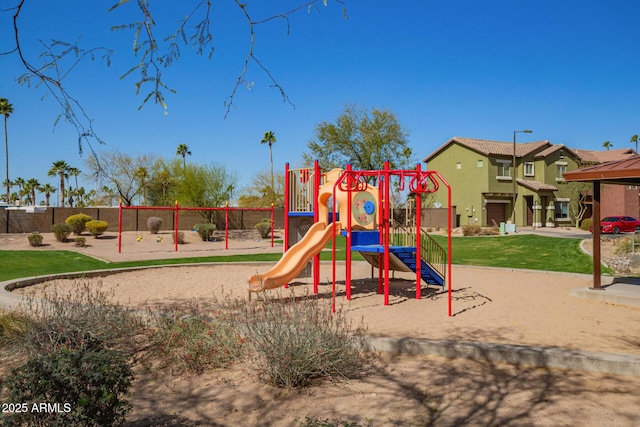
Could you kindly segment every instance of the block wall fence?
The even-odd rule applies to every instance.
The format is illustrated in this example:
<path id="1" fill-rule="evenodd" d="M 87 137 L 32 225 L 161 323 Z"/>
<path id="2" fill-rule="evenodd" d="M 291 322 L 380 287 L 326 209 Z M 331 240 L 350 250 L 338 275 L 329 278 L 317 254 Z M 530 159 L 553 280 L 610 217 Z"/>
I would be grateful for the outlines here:
<path id="1" fill-rule="evenodd" d="M 72 215 L 82 213 L 89 215 L 92 219 L 106 221 L 109 225 L 108 232 L 117 232 L 118 226 L 118 207 L 90 208 L 63 208 L 49 207 L 43 212 L 26 212 L 22 210 L 0 209 L 0 233 L 17 233 L 50 232 L 52 225 L 64 223 L 66 218 Z M 163 222 L 160 230 L 174 230 L 174 210 L 143 210 L 123 209 L 122 214 L 122 231 L 147 231 L 147 219 L 152 216 L 162 218 Z M 269 219 L 271 215 L 270 211 L 241 211 L 229 210 L 229 229 L 254 229 L 256 224 L 265 218 Z M 194 225 L 206 222 L 198 211 L 179 211 L 178 224 L 180 230 L 187 230 L 192 229 Z M 225 230 L 225 211 L 216 211 L 214 221 L 218 230 Z M 274 213 L 275 229 L 284 227 L 283 209 L 276 208 Z"/>
<path id="2" fill-rule="evenodd" d="M 75 214 L 82 213 L 89 215 L 92 219 L 106 221 L 109 225 L 108 232 L 117 232 L 118 224 L 118 207 L 90 208 L 63 208 L 49 207 L 43 212 L 27 212 L 23 210 L 0 209 L 0 234 L 43 232 L 50 232 L 52 225 L 63 223 L 67 217 Z M 174 230 L 174 210 L 142 210 L 124 209 L 122 215 L 122 231 L 147 231 L 147 219 L 152 216 L 162 218 L 163 222 L 160 230 Z M 229 229 L 254 229 L 256 224 L 266 218 L 270 218 L 270 211 L 239 211 L 229 210 Z M 447 228 L 447 209 L 422 209 L 422 221 L 423 227 L 438 228 Z M 178 220 L 180 230 L 191 230 L 194 225 L 205 222 L 204 218 L 196 211 L 186 211 L 180 211 Z M 282 208 L 276 208 L 274 212 L 275 229 L 280 229 L 284 228 L 284 212 Z M 225 230 L 225 211 L 215 211 L 215 222 L 218 230 Z M 396 209 L 394 217 L 403 222 L 405 213 L 404 209 Z M 455 209 L 452 213 L 452 225 L 456 226 Z"/>

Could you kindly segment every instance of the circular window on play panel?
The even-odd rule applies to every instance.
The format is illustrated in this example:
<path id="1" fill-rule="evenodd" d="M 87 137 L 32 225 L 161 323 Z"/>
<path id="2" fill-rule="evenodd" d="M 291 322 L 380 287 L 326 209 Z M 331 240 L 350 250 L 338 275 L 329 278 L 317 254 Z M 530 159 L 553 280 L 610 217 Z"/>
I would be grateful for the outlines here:
<path id="1" fill-rule="evenodd" d="M 376 208 L 376 201 L 374 196 L 367 192 L 358 192 L 352 199 L 352 211 L 353 217 L 357 224 L 364 227 L 369 225 L 374 221 Z"/>

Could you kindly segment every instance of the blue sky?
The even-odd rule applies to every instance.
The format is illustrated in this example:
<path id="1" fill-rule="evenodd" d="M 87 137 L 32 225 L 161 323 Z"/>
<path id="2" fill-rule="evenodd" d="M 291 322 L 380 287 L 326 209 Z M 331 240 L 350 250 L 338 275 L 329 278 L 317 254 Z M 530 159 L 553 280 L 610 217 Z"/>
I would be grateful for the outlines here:
<path id="1" fill-rule="evenodd" d="M 186 143 L 194 154 L 187 160 L 223 163 L 240 177 L 239 186 L 248 186 L 254 173 L 269 170 L 269 148 L 259 143 L 265 131 L 273 130 L 278 140 L 273 147 L 274 169 L 282 172 L 286 161 L 296 168 L 318 122 L 334 120 L 346 103 L 391 109 L 408 132 L 416 163 L 453 136 L 512 141 L 514 130 L 533 129 L 533 135 L 519 134 L 518 141 L 548 140 L 575 148 L 600 149 L 607 139 L 617 148 L 632 147 L 628 139 L 640 131 L 640 28 L 637 24 L 640 8 L 637 1 L 413 0 L 346 0 L 348 19 L 344 19 L 339 5 L 329 0 L 327 7 L 290 16 L 288 36 L 286 22 L 278 19 L 257 27 L 255 52 L 285 89 L 295 109 L 283 101 L 266 76 L 252 64 L 246 78 L 253 83 L 251 91 L 241 86 L 228 118 L 224 104 L 242 67 L 248 44 L 245 21 L 232 0 L 214 0 L 213 34 L 216 51 L 210 61 L 183 47 L 181 61 L 164 71 L 165 80 L 179 93 L 167 96 L 168 114 L 152 103 L 138 111 L 143 96 L 135 96 L 135 76 L 118 79 L 134 63 L 131 32 L 111 32 L 111 26 L 134 20 L 135 4 L 107 13 L 113 1 L 58 3 L 26 0 L 20 20 L 24 54 L 35 63 L 41 50 L 36 39 L 74 40 L 80 36 L 83 47 L 105 46 L 114 50 L 110 68 L 98 61 L 83 63 L 67 78 L 68 91 L 80 101 L 106 145 L 93 147 L 98 150 L 117 150 L 133 155 L 150 153 L 173 158 L 178 144 Z M 10 99 L 15 111 L 9 120 L 10 176 L 57 183 L 45 175 L 53 162 L 62 159 L 84 171 L 87 152 L 79 156 L 75 129 L 62 122 L 52 127 L 60 110 L 49 96 L 42 100 L 43 89 L 23 87 L 14 81 L 23 71 L 16 55 L 0 56 L 0 96 Z M 152 2 L 161 34 L 191 8 L 191 2 Z M 258 19 L 302 2 L 246 0 L 247 8 Z M 10 47 L 10 12 L 0 14 L 0 51 Z M 0 8 L 17 1 L 2 1 Z M 0 169 L 4 178 L 4 155 Z"/>

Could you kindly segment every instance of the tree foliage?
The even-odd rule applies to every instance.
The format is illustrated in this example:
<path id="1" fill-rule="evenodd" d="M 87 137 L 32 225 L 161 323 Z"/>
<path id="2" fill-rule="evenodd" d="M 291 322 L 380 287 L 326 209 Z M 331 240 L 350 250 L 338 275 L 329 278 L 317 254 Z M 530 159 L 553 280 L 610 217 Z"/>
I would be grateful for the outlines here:
<path id="1" fill-rule="evenodd" d="M 335 122 L 321 122 L 316 127 L 316 137 L 307 144 L 309 152 L 303 154 L 303 160 L 306 165 L 311 165 L 314 159 L 318 160 L 321 167 L 326 170 L 334 168 L 342 168 L 347 164 L 351 164 L 354 169 L 367 170 L 383 169 L 385 160 L 389 160 L 391 169 L 403 169 L 411 167 L 412 150 L 408 145 L 408 133 L 400 124 L 395 114 L 387 109 L 373 108 L 369 110 L 354 103 L 346 105 L 342 113 L 336 118 Z"/>
<path id="2" fill-rule="evenodd" d="M 276 208 L 284 206 L 284 174 L 279 174 L 274 177 L 274 187 L 271 183 L 271 177 L 269 172 L 257 172 L 252 178 L 251 185 L 241 190 L 238 201 L 239 207 L 270 207 L 272 202 Z"/>
<path id="3" fill-rule="evenodd" d="M 157 156 L 149 154 L 134 157 L 116 150 L 114 151 L 104 151 L 87 157 L 86 162 L 87 167 L 92 174 L 102 181 L 106 181 L 115 194 L 120 198 L 125 206 L 131 206 L 137 196 L 143 196 L 148 177 L 151 171 L 158 169 L 160 160 Z"/>
<path id="4" fill-rule="evenodd" d="M 227 170 L 223 164 L 217 164 L 213 163 L 208 165 L 200 165 L 190 164 L 184 169 L 182 174 L 177 180 L 175 188 L 175 196 L 180 205 L 190 207 L 222 207 L 230 200 L 233 194 L 237 180 L 235 174 Z M 215 215 L 213 211 L 199 211 L 200 215 L 208 222 L 212 223 Z"/>

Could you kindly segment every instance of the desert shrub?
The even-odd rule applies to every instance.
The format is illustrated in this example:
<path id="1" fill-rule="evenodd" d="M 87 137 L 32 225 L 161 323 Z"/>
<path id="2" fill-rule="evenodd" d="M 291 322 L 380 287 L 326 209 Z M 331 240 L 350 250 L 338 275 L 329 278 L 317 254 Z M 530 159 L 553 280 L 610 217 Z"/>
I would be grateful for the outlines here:
<path id="1" fill-rule="evenodd" d="M 56 239 L 57 240 L 61 242 L 66 242 L 68 238 L 69 235 L 71 234 L 72 230 L 71 226 L 65 223 L 63 224 L 54 224 L 51 229 L 52 233 L 53 232 Z"/>
<path id="2" fill-rule="evenodd" d="M 479 225 L 475 224 L 471 224 L 467 225 L 463 225 L 462 227 L 462 231 L 464 236 L 475 236 L 479 235 L 482 229 L 483 228 Z"/>
<path id="3" fill-rule="evenodd" d="M 108 223 L 104 221 L 98 220 L 90 220 L 92 221 L 88 221 L 85 225 L 86 228 L 92 236 L 96 237 L 96 238 L 104 233 L 108 227 Z"/>
<path id="4" fill-rule="evenodd" d="M 237 328 L 230 323 L 223 322 L 212 319 L 205 319 L 196 309 L 189 313 L 175 312 L 163 315 L 154 316 L 150 338 L 152 343 L 156 344 L 155 348 L 164 366 L 174 373 L 201 373 L 207 368 L 220 368 L 228 365 L 237 359 L 242 354 L 241 338 L 238 333 Z"/>
<path id="5" fill-rule="evenodd" d="M 613 240 L 615 247 L 616 247 L 615 252 L 617 254 L 624 254 L 631 253 L 633 249 L 632 246 L 633 246 L 632 239 L 629 237 L 623 237 L 625 238 L 620 238 Z"/>
<path id="6" fill-rule="evenodd" d="M 209 241 L 211 238 L 216 229 L 216 225 L 214 224 L 209 223 L 206 223 L 202 224 L 197 224 L 193 227 L 197 232 L 202 240 L 205 241 Z"/>
<path id="7" fill-rule="evenodd" d="M 101 282 L 93 283 L 86 281 L 77 281 L 67 292 L 59 291 L 55 284 L 49 285 L 37 299 L 33 294 L 26 294 L 23 304 L 24 311 L 30 314 L 30 326 L 21 338 L 20 345 L 27 353 L 42 355 L 60 348 L 81 348 L 88 340 L 97 339 L 111 347 L 119 345 L 129 350 L 133 347 L 127 342 L 138 332 L 140 324 L 125 308 L 110 301 L 112 294 L 102 290 Z"/>
<path id="8" fill-rule="evenodd" d="M 91 217 L 88 215 L 80 213 L 80 214 L 71 215 L 65 219 L 65 223 L 69 225 L 72 229 L 72 230 L 75 235 L 79 235 L 85 230 L 85 226 L 87 222 L 91 221 Z"/>
<path id="9" fill-rule="evenodd" d="M 86 245 L 86 239 L 85 237 L 78 236 L 77 238 L 76 236 L 74 240 L 76 248 L 77 247 L 85 247 Z"/>
<path id="10" fill-rule="evenodd" d="M 31 358 L 23 365 L 12 370 L 4 384 L 8 393 L 8 402 L 28 402 L 29 409 L 25 412 L 5 414 L 5 425 L 14 426 L 30 425 L 35 426 L 109 426 L 123 422 L 131 406 L 125 398 L 125 394 L 130 386 L 133 376 L 125 356 L 117 351 L 105 349 L 98 340 L 80 348 L 70 349 L 61 349 L 42 355 L 37 355 Z M 58 404 L 57 411 L 32 411 L 30 406 L 37 403 Z"/>
<path id="11" fill-rule="evenodd" d="M 591 218 L 588 218 L 581 221 L 580 228 L 581 230 L 588 231 L 592 223 L 593 222 Z"/>
<path id="12" fill-rule="evenodd" d="M 255 226 L 259 233 L 261 237 L 262 238 L 266 238 L 270 237 L 271 230 L 272 228 L 271 219 L 266 218 L 257 223 L 256 226 Z"/>
<path id="13" fill-rule="evenodd" d="M 479 235 L 484 236 L 497 235 L 501 234 L 499 232 L 499 228 L 497 227 L 487 227 L 485 228 L 481 228 Z"/>
<path id="14" fill-rule="evenodd" d="M 43 241 L 43 237 L 41 234 L 37 233 L 32 233 L 32 234 L 28 236 L 29 245 L 33 247 L 37 247 L 41 246 Z"/>
<path id="15" fill-rule="evenodd" d="M 157 234 L 160 229 L 161 225 L 162 225 L 163 219 L 158 217 L 149 217 L 147 221 L 147 227 L 151 234 Z"/>
<path id="16" fill-rule="evenodd" d="M 17 312 L 12 311 L 10 312 L 0 313 L 0 340 L 10 340 L 16 337 L 18 337 L 24 334 L 29 326 L 29 318 L 24 315 Z"/>
<path id="17" fill-rule="evenodd" d="M 180 244 L 185 244 L 185 236 L 184 232 L 178 232 L 178 239 L 177 243 Z M 174 244 L 176 243 L 175 239 L 176 239 L 175 233 L 172 233 L 172 239 Z"/>
<path id="18" fill-rule="evenodd" d="M 364 366 L 363 346 L 364 328 L 360 326 L 354 329 L 342 309 L 332 314 L 330 298 L 297 297 L 293 295 L 289 298 L 268 297 L 265 293 L 263 299 L 255 304 L 247 303 L 239 305 L 240 318 L 236 320 L 246 338 L 246 344 L 252 352 L 250 358 L 256 365 L 262 377 L 271 384 L 280 387 L 291 387 L 306 386 L 318 379 L 330 379 L 335 380 L 355 377 L 361 374 Z"/>

